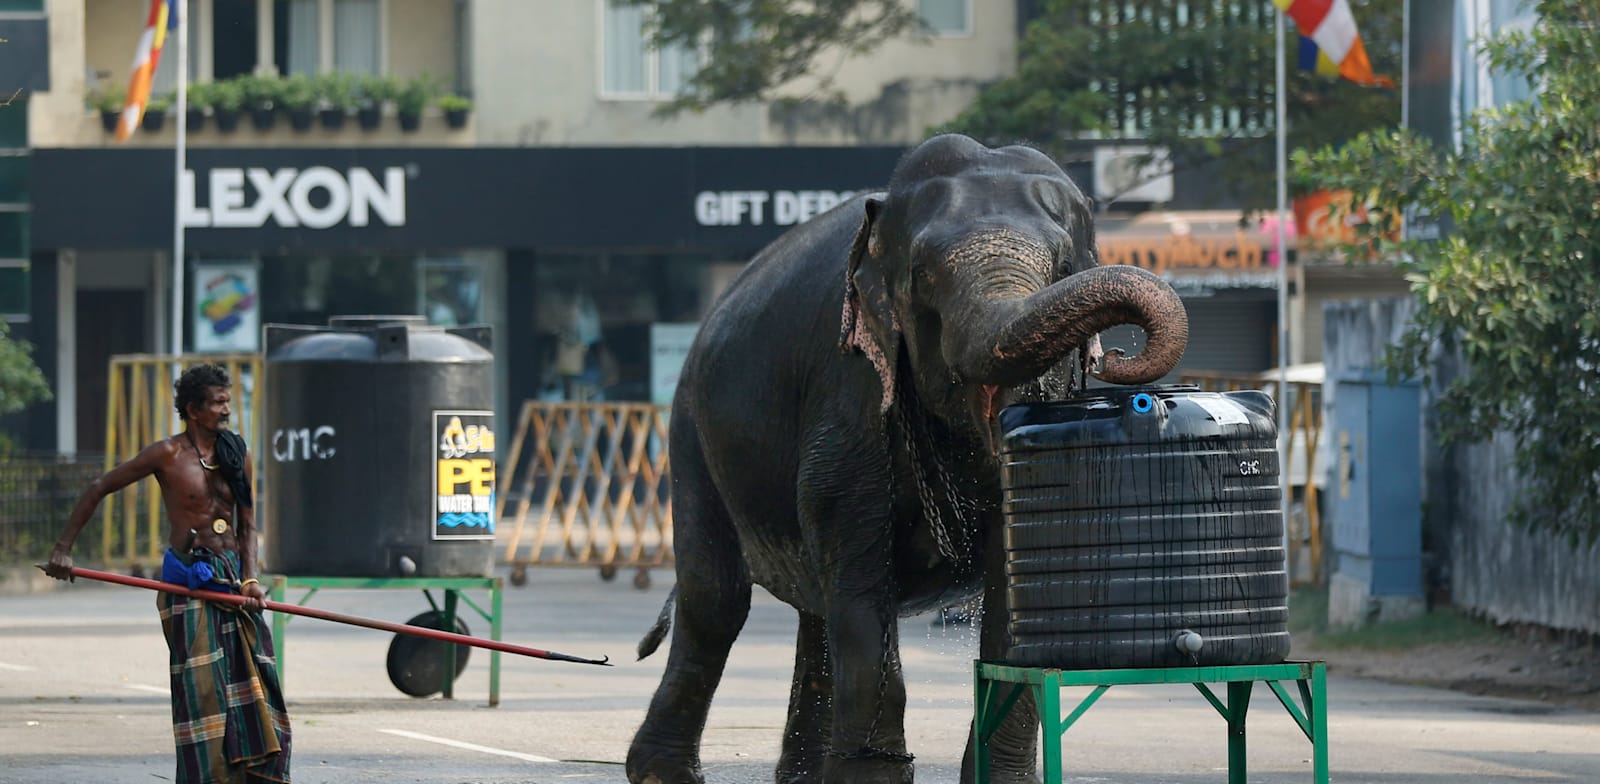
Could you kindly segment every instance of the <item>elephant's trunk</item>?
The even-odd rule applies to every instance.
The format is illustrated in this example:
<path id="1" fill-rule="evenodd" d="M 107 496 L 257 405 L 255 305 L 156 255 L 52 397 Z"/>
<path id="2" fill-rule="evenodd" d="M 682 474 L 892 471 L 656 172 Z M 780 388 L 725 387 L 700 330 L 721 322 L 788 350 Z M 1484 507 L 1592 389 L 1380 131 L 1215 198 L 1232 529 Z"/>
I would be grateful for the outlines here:
<path id="1" fill-rule="evenodd" d="M 1125 265 L 1100 266 L 1072 275 L 1030 296 L 991 301 L 972 330 L 955 363 L 965 377 L 986 385 L 1013 387 L 1035 379 L 1105 329 L 1124 324 L 1138 325 L 1147 333 L 1147 345 L 1138 355 L 1129 358 L 1114 350 L 1106 355 L 1103 368 L 1094 375 L 1105 381 L 1118 384 L 1140 384 L 1154 381 L 1171 372 L 1185 351 L 1188 337 L 1187 313 L 1177 293 L 1160 278 L 1140 268 Z"/>

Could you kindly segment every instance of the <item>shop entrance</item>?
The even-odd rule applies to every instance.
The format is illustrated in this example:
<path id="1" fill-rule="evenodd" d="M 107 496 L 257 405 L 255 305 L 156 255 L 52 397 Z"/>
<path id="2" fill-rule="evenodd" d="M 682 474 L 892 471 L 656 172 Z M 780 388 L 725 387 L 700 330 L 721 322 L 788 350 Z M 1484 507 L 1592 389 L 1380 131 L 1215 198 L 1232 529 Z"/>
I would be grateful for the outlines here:
<path id="1" fill-rule="evenodd" d="M 144 350 L 144 336 L 146 332 L 146 293 L 140 290 L 79 290 L 76 299 L 76 327 L 77 451 L 81 453 L 101 453 L 105 450 L 106 406 L 108 390 L 108 363 L 112 355 L 138 353 Z"/>

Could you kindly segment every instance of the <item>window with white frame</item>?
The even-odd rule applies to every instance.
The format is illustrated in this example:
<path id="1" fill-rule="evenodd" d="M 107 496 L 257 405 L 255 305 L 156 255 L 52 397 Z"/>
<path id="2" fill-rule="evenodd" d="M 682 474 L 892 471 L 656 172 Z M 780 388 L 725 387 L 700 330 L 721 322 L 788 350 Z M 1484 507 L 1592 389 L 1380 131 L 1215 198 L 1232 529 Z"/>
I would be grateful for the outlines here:
<path id="1" fill-rule="evenodd" d="M 280 73 L 313 75 L 326 71 L 360 74 L 378 74 L 383 69 L 384 15 L 384 0 L 275 0 L 274 20 L 282 29 L 274 31 L 276 63 Z"/>
<path id="2" fill-rule="evenodd" d="M 973 31 L 971 0 L 917 0 L 919 16 L 925 25 L 936 35 L 944 37 L 954 37 L 971 35 Z"/>
<path id="3" fill-rule="evenodd" d="M 602 71 L 601 92 L 604 97 L 660 99 L 673 98 L 700 67 L 700 53 L 694 48 L 675 46 L 658 50 L 651 46 L 646 26 L 652 12 L 649 6 L 628 4 L 615 0 L 601 0 L 603 7 L 602 34 Z"/>

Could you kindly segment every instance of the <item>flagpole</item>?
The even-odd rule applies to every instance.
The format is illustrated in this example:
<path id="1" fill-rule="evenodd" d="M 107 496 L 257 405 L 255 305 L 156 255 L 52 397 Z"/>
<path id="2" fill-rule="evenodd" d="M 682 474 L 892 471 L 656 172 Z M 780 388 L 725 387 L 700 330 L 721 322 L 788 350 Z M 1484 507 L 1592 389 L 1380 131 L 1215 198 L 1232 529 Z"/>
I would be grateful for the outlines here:
<path id="1" fill-rule="evenodd" d="M 1286 221 L 1287 186 L 1286 179 L 1287 118 L 1286 113 L 1286 71 L 1284 58 L 1285 24 L 1283 13 L 1275 13 L 1275 62 L 1276 202 L 1277 215 L 1276 228 L 1278 336 L 1278 444 L 1280 495 L 1280 511 L 1284 524 L 1283 546 L 1286 560 L 1289 552 L 1288 543 L 1290 487 L 1289 483 L 1290 469 L 1287 450 L 1288 436 L 1288 384 L 1287 377 L 1288 355 Z"/>
<path id="2" fill-rule="evenodd" d="M 187 0 L 170 0 L 169 12 L 177 14 L 177 85 L 175 129 L 176 133 L 173 232 L 173 258 L 171 304 L 172 332 L 171 349 L 175 364 L 183 352 L 185 284 L 185 236 L 183 224 L 183 182 L 186 169 L 186 125 L 188 73 L 188 20 L 186 10 Z"/>

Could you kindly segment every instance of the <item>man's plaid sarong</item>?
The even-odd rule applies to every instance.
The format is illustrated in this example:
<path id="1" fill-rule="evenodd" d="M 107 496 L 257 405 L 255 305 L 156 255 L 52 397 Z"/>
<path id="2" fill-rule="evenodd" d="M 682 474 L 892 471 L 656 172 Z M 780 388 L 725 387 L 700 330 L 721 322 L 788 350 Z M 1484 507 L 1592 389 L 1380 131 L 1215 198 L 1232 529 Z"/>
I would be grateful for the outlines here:
<path id="1" fill-rule="evenodd" d="M 261 616 L 238 607 L 159 591 L 157 605 L 169 650 L 173 727 L 177 755 L 176 780 L 181 784 L 229 784 L 264 781 L 289 783 L 290 726 L 278 676 L 272 639 Z M 228 592 L 238 579 L 238 558 L 234 552 L 208 554 L 217 578 L 223 583 L 208 589 Z"/>

